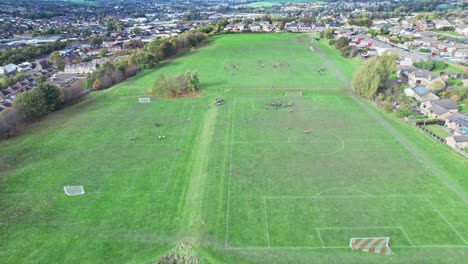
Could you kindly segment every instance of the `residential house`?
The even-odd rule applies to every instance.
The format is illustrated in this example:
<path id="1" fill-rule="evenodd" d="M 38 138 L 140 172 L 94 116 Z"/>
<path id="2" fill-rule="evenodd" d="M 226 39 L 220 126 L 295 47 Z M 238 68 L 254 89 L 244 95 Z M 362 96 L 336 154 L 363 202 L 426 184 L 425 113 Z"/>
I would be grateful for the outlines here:
<path id="1" fill-rule="evenodd" d="M 249 25 L 251 26 L 249 26 L 251 31 L 254 32 L 258 32 L 262 31 L 262 25 L 260 23 L 254 22 Z"/>
<path id="2" fill-rule="evenodd" d="M 415 22 L 415 25 L 420 28 L 426 30 L 430 30 L 435 28 L 435 25 L 433 21 L 431 20 L 419 20 Z"/>
<path id="3" fill-rule="evenodd" d="M 294 32 L 299 32 L 299 26 L 297 22 L 293 21 L 294 22 L 285 23 L 285 27 L 283 28 L 287 31 Z"/>
<path id="4" fill-rule="evenodd" d="M 450 99 L 439 99 L 437 100 L 432 100 L 426 101 L 421 103 L 421 112 L 429 117 L 433 118 L 437 118 L 443 120 L 447 120 L 447 118 L 450 118 L 453 114 L 458 113 L 458 106 L 454 100 Z"/>
<path id="5" fill-rule="evenodd" d="M 85 74 L 93 72 L 96 68 L 96 64 L 90 63 L 81 63 L 77 64 L 67 64 L 64 69 L 64 73 L 69 74 Z"/>
<path id="6" fill-rule="evenodd" d="M 316 31 L 322 32 L 323 31 L 326 29 L 326 25 L 318 23 L 317 23 L 313 25 L 313 29 Z"/>
<path id="7" fill-rule="evenodd" d="M 434 24 L 436 29 L 441 30 L 452 30 L 456 27 L 453 24 L 448 21 L 444 19 L 440 19 L 442 20 L 434 20 Z"/>
<path id="8" fill-rule="evenodd" d="M 405 89 L 404 92 L 406 96 L 415 98 L 417 101 L 424 102 L 422 101 L 436 100 L 440 98 L 431 91 L 425 87 L 421 86 L 416 86 L 418 87 L 409 88 Z"/>
<path id="9" fill-rule="evenodd" d="M 454 135 L 456 136 L 448 137 L 446 139 L 446 144 L 452 147 L 453 148 L 465 149 L 468 148 L 468 135 Z"/>
<path id="10" fill-rule="evenodd" d="M 436 79 L 440 77 L 436 75 L 431 72 L 426 70 L 422 70 L 418 69 L 419 70 L 413 71 L 408 73 L 408 83 L 412 86 L 423 86 L 430 87 L 431 83 Z"/>
<path id="11" fill-rule="evenodd" d="M 467 36 L 468 36 L 468 25 L 460 25 L 462 26 L 457 26 L 455 30 L 455 32 L 456 32 L 462 35 Z"/>
<path id="12" fill-rule="evenodd" d="M 0 68 L 0 76 L 6 76 L 11 74 L 15 74 L 17 70 L 17 65 L 13 64 L 8 64 L 8 65 L 1 67 Z"/>
<path id="13" fill-rule="evenodd" d="M 468 114 L 455 113 L 454 114 L 448 117 L 445 121 L 445 127 L 449 128 L 456 135 L 468 135 Z"/>

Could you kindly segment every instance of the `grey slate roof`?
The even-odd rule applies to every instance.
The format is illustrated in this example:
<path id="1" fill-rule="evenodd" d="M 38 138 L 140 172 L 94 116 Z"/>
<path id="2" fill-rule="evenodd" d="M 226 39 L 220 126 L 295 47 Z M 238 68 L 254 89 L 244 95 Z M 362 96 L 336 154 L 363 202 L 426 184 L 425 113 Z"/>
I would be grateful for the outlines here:
<path id="1" fill-rule="evenodd" d="M 454 101 L 450 99 L 440 99 L 438 100 L 431 100 L 432 105 L 437 105 L 443 108 L 450 110 L 458 109 L 458 106 L 455 101 Z"/>
<path id="2" fill-rule="evenodd" d="M 434 105 L 428 109 L 438 115 L 440 115 L 444 114 L 448 112 L 448 110 L 437 105 Z"/>
<path id="3" fill-rule="evenodd" d="M 453 136 L 453 137 L 456 143 L 457 142 L 468 142 L 468 135 L 455 135 L 457 136 Z"/>

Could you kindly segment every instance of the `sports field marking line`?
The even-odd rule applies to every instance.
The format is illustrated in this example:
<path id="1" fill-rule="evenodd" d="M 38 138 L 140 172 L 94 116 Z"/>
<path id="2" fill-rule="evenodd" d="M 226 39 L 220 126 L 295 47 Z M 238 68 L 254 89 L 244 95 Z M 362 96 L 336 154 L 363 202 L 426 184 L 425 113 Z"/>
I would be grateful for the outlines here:
<path id="1" fill-rule="evenodd" d="M 139 168 L 135 170 L 135 172 L 132 177 L 131 181 L 128 186 L 127 191 L 128 193 L 132 188 L 133 190 L 135 178 L 137 178 L 140 173 L 141 169 L 142 168 Z"/>
<path id="2" fill-rule="evenodd" d="M 232 159 L 233 139 L 234 127 L 235 101 L 235 97 L 233 97 L 233 102 L 231 118 L 231 127 L 230 146 L 229 161 L 228 182 L 227 205 L 226 210 L 226 217 L 225 238 L 225 248 L 228 248 L 228 236 L 229 220 L 230 200 L 231 179 L 232 169 Z"/>
<path id="3" fill-rule="evenodd" d="M 331 199 L 350 198 L 401 198 L 420 197 L 424 197 L 424 195 L 381 195 L 383 196 L 375 195 L 348 195 L 346 196 L 324 196 L 320 197 L 310 196 L 265 196 L 266 199 Z"/>
<path id="4" fill-rule="evenodd" d="M 340 230 L 344 229 L 348 230 L 359 229 L 401 229 L 401 227 L 397 226 L 391 227 L 393 226 L 371 226 L 373 227 L 367 226 L 360 226 L 358 227 L 316 227 L 320 230 Z"/>
<path id="5" fill-rule="evenodd" d="M 298 249 L 296 250 L 307 249 L 313 250 L 318 249 L 349 249 L 349 246 L 332 246 L 318 247 L 296 246 L 298 247 L 292 246 L 273 246 L 271 247 L 230 247 L 225 249 L 228 250 L 270 250 L 287 249 L 291 250 Z M 435 249 L 450 248 L 468 248 L 468 246 L 446 245 L 423 245 L 419 246 L 389 246 L 392 248 L 411 248 L 415 249 L 420 248 L 431 248 Z"/>
<path id="6" fill-rule="evenodd" d="M 318 234 L 318 236 L 320 240 L 322 247 L 323 249 L 325 246 L 321 235 L 320 228 L 316 227 L 316 230 Z"/>
<path id="7" fill-rule="evenodd" d="M 465 244 L 466 245 L 468 246 L 468 243 L 463 237 L 444 216 L 440 213 L 438 209 L 434 207 L 432 203 L 425 197 L 424 196 L 424 200 L 432 207 L 433 211 L 435 211 L 445 222 L 458 236 Z"/>
<path id="8" fill-rule="evenodd" d="M 367 112 L 369 116 L 375 120 L 407 150 L 425 170 L 429 172 L 429 174 L 440 180 L 447 188 L 451 190 L 466 204 L 468 203 L 468 199 L 464 191 L 445 174 L 447 173 L 428 159 L 425 152 L 420 150 L 417 146 L 414 146 L 412 142 L 406 138 L 401 136 L 399 132 L 386 120 L 377 112 L 373 110 L 353 95 L 351 93 L 350 97 L 363 111 Z M 333 62 L 332 64 L 328 57 L 324 55 L 320 47 L 314 44 L 314 47 L 320 51 L 318 54 L 321 59 L 326 63 L 328 67 L 335 72 L 337 76 L 341 81 L 344 87 L 343 91 L 350 91 L 346 87 L 350 87 L 350 82 L 346 76 L 339 70 Z"/>
<path id="9" fill-rule="evenodd" d="M 335 137 L 340 141 L 341 145 L 338 149 L 328 152 L 319 151 L 317 152 L 312 152 L 312 153 L 316 154 L 325 155 L 332 155 L 342 151 L 345 147 L 345 143 L 341 137 L 335 134 L 330 132 L 325 132 Z M 305 151 L 298 148 L 291 144 L 296 142 L 292 141 L 291 142 L 291 138 L 292 134 L 288 137 L 288 142 L 292 148 L 296 149 L 298 151 L 306 154 L 310 154 L 311 152 Z M 337 141 L 335 140 L 331 141 L 333 142 Z M 324 132 L 322 131 L 317 131 L 319 132 Z M 314 130 L 316 131 L 318 130 Z"/>
<path id="10" fill-rule="evenodd" d="M 318 197 L 322 194 L 329 191 L 338 190 L 346 190 L 358 192 L 364 194 L 368 196 L 372 196 L 372 195 L 366 192 L 351 188 L 329 188 L 331 189 L 327 189 L 316 194 L 314 197 Z"/>
<path id="11" fill-rule="evenodd" d="M 265 217 L 266 227 L 266 234 L 268 245 L 268 247 L 271 247 L 270 241 L 269 230 L 268 214 L 267 210 L 267 206 L 265 197 L 263 198 L 264 206 Z"/>
<path id="12" fill-rule="evenodd" d="M 413 248 L 415 246 L 407 234 L 403 227 L 400 226 L 400 228 L 403 233 Z"/>
<path id="13" fill-rule="evenodd" d="M 287 144 L 291 143 L 289 142 L 296 143 L 317 142 L 319 141 L 304 140 L 304 141 L 299 140 L 297 141 L 243 141 L 233 142 L 233 144 Z M 357 140 L 359 139 L 354 140 L 350 139 L 351 140 L 342 140 L 346 143 L 347 142 L 359 142 L 363 143 L 380 142 L 385 142 L 385 141 L 389 142 L 393 142 L 395 141 L 393 139 L 383 140 L 374 139 L 376 140 L 371 139 L 363 140 Z M 322 140 L 319 142 L 334 142 L 337 140 Z M 378 150 L 374 151 L 365 151 L 372 153 L 377 151 Z M 362 152 L 364 151 L 360 151 L 358 152 Z"/>

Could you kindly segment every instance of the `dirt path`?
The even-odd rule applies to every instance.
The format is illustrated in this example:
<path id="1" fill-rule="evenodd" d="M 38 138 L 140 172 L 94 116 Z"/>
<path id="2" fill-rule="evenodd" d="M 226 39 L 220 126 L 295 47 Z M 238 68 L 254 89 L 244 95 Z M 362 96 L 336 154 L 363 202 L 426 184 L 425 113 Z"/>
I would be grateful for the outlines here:
<path id="1" fill-rule="evenodd" d="M 218 111 L 217 107 L 210 107 L 205 114 L 201 131 L 194 149 L 195 149 L 195 157 L 193 162 L 184 204 L 185 216 L 188 222 L 187 227 L 190 233 L 196 234 L 198 229 L 203 225 L 203 218 L 202 211 L 205 182 L 207 177 L 206 168 L 209 158 L 212 139 Z"/>
<path id="2" fill-rule="evenodd" d="M 468 198 L 465 192 L 457 183 L 453 182 L 449 175 L 432 162 L 429 156 L 414 145 L 411 141 L 406 138 L 401 136 L 399 132 L 386 120 L 361 100 L 350 94 L 350 97 L 365 111 L 376 121 L 383 127 L 402 145 L 412 154 L 421 165 L 424 168 L 431 172 L 432 175 L 441 181 L 444 185 L 455 193 L 465 204 L 468 203 Z M 343 83 L 345 92 L 351 92 L 351 83 L 341 71 L 335 66 L 317 45 L 313 45 L 315 51 L 327 68 L 333 72 L 339 80 Z"/>

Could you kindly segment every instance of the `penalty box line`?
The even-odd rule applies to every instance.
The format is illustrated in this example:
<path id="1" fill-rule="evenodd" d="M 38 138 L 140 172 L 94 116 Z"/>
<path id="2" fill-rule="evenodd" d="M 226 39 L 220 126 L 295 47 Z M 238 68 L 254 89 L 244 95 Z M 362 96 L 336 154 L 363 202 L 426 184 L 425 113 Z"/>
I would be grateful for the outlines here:
<path id="1" fill-rule="evenodd" d="M 134 187 L 129 187 L 133 184 L 134 179 L 137 175 L 132 175 L 132 182 L 127 185 L 127 191 L 117 192 L 110 192 L 100 191 L 105 187 L 105 183 L 95 186 L 99 186 L 98 191 L 92 192 L 85 192 L 88 194 L 113 194 L 117 195 L 121 194 L 146 193 L 165 193 L 172 177 L 174 168 L 177 161 L 180 155 L 180 150 L 178 150 L 172 162 L 168 177 L 164 186 L 163 190 L 149 191 L 128 191 Z M 24 192 L 10 193 L 0 193 L 0 195 L 50 195 L 63 194 L 63 192 L 29 192 L 28 190 Z M 178 148 L 180 148 L 180 145 L 186 137 L 188 130 L 189 124 L 186 124 L 183 130 L 181 139 L 178 143 Z M 195 103 L 193 103 L 190 111 L 186 119 L 192 116 L 195 107 Z M 139 167 L 134 169 L 138 172 L 142 169 Z M 101 168 L 101 170 L 110 170 L 105 168 Z"/>
<path id="2" fill-rule="evenodd" d="M 352 195 L 350 196 L 328 196 L 324 197 L 308 196 L 267 196 L 263 197 L 264 201 L 265 211 L 266 213 L 266 200 L 271 199 L 271 200 L 278 199 L 276 200 L 287 199 L 329 199 L 352 198 L 395 198 L 397 199 L 402 198 L 406 198 L 415 197 L 422 198 L 430 207 L 464 243 L 464 246 L 452 246 L 455 247 L 468 247 L 468 243 L 465 239 L 449 221 L 442 215 L 424 195 L 387 195 L 383 196 L 373 195 Z M 338 229 L 368 229 L 377 228 L 396 229 L 400 229 L 408 241 L 412 246 L 398 246 L 401 247 L 431 247 L 430 245 L 426 246 L 415 246 L 403 227 L 399 226 L 395 227 L 341 227 L 321 228 L 317 227 L 317 231 L 323 246 L 323 243 L 320 231 L 321 230 L 331 229 L 329 230 Z M 267 228 L 267 232 L 268 240 L 269 242 L 269 234 L 268 221 L 266 224 Z M 268 247 L 271 247 L 270 243 Z M 451 247 L 449 246 L 443 246 L 446 247 Z"/>
<path id="3" fill-rule="evenodd" d="M 264 246 L 266 247 L 227 247 L 224 249 L 229 250 L 274 250 L 281 249 L 300 250 L 304 249 L 308 250 L 327 249 L 349 249 L 349 246 L 331 246 L 319 247 L 297 246 L 276 246 L 268 247 Z M 459 246 L 455 245 L 421 245 L 419 246 L 389 246 L 392 248 L 409 248 L 418 249 L 418 248 L 425 249 L 423 248 L 432 249 L 454 248 L 468 248 L 468 245 L 463 245 Z"/>

